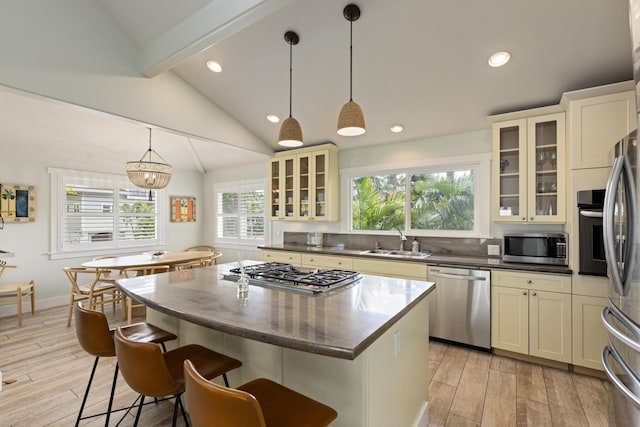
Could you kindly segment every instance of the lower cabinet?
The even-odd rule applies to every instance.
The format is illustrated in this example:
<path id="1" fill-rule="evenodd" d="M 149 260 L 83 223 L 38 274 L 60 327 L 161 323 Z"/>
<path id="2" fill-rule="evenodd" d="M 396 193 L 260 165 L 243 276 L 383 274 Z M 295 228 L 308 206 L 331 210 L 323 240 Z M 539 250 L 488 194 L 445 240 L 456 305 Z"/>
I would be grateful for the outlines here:
<path id="1" fill-rule="evenodd" d="M 301 266 L 303 267 L 346 270 L 353 270 L 353 259 L 349 257 L 344 257 L 328 255 L 317 255 L 301 254 Z"/>
<path id="2" fill-rule="evenodd" d="M 260 257 L 261 261 L 272 262 L 277 262 L 293 264 L 299 266 L 301 263 L 301 253 L 283 251 L 273 250 L 260 250 Z"/>
<path id="3" fill-rule="evenodd" d="M 572 326 L 570 284 L 571 280 L 570 276 L 563 276 L 534 273 L 528 273 L 492 270 L 492 346 L 496 348 L 562 362 L 571 363 L 572 357 L 571 324 Z M 557 288 L 563 292 L 548 291 L 549 288 Z"/>
<path id="4" fill-rule="evenodd" d="M 601 359 L 602 350 L 608 342 L 608 334 L 601 321 L 601 313 L 604 307 L 607 306 L 607 298 L 589 296 L 573 295 L 573 364 L 593 369 L 603 370 Z"/>
<path id="5" fill-rule="evenodd" d="M 427 280 L 427 264 L 420 262 L 394 261 L 389 261 L 377 259 L 363 258 L 354 258 L 353 263 L 354 270 L 360 273 L 389 277 L 422 280 Z"/>

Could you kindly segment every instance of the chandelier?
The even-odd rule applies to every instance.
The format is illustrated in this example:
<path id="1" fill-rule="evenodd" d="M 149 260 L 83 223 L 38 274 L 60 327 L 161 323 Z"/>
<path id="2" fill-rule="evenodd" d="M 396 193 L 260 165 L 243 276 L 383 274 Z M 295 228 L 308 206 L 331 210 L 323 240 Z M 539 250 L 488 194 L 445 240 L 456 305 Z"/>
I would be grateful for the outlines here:
<path id="1" fill-rule="evenodd" d="M 149 200 L 152 200 L 152 189 L 161 189 L 167 186 L 171 179 L 173 167 L 167 163 L 156 151 L 152 149 L 151 142 L 151 128 L 149 128 L 149 148 L 143 155 L 139 161 L 133 161 L 127 162 L 126 167 L 127 174 L 131 182 L 136 186 L 142 188 L 149 189 Z M 152 161 L 152 152 L 159 158 L 161 162 L 156 162 Z"/>

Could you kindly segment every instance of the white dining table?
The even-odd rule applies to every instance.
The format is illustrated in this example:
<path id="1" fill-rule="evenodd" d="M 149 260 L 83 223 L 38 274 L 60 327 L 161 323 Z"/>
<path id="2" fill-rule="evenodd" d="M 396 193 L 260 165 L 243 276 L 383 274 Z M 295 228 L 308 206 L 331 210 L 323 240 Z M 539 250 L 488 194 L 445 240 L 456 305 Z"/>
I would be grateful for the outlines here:
<path id="1" fill-rule="evenodd" d="M 94 268 L 116 270 L 121 270 L 126 268 L 130 268 L 160 265 L 167 265 L 171 266 L 187 262 L 200 260 L 212 257 L 215 252 L 207 251 L 182 251 L 180 252 L 165 252 L 160 255 L 154 255 L 151 253 L 145 253 L 141 254 L 120 256 L 98 259 L 82 263 L 81 266 L 87 268 Z"/>

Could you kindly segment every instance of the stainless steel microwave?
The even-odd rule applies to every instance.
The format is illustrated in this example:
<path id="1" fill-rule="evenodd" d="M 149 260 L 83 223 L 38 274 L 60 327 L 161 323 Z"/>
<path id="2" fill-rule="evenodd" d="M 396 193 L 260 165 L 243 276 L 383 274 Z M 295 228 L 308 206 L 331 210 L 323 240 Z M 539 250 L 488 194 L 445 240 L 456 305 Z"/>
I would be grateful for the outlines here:
<path id="1" fill-rule="evenodd" d="M 508 233 L 504 235 L 503 248 L 503 261 L 511 262 L 558 265 L 568 265 L 568 235 L 565 233 Z"/>

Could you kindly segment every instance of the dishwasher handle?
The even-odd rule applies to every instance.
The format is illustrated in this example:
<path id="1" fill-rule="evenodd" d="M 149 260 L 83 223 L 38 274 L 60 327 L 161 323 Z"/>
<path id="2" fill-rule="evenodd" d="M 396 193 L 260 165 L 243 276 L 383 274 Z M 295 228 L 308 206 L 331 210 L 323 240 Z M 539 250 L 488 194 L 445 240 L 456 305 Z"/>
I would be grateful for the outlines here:
<path id="1" fill-rule="evenodd" d="M 448 278 L 461 280 L 476 281 L 485 281 L 488 279 L 482 276 L 466 275 L 459 275 L 455 274 L 443 273 L 439 272 L 439 270 L 429 270 L 429 277 L 435 276 L 436 277 Z"/>

